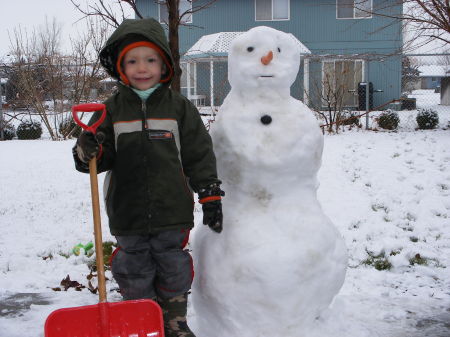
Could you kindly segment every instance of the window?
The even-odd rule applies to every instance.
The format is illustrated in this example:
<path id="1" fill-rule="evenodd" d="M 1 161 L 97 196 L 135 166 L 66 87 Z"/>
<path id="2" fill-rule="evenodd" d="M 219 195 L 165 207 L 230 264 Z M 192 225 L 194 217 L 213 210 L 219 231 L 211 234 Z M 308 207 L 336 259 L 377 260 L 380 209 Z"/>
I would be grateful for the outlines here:
<path id="1" fill-rule="evenodd" d="M 255 15 L 256 21 L 268 21 L 285 20 L 289 20 L 290 4 L 290 0 L 255 0 Z"/>
<path id="2" fill-rule="evenodd" d="M 333 60 L 331 61 L 323 61 L 322 84 L 323 104 L 327 106 L 330 102 L 333 106 L 339 99 L 338 105 L 345 107 L 357 106 L 357 94 L 358 83 L 363 81 L 363 60 Z"/>
<path id="3" fill-rule="evenodd" d="M 368 18 L 372 18 L 372 0 L 337 0 L 336 5 L 337 3 L 337 18 L 342 19 L 351 19 Z"/>
<path id="4" fill-rule="evenodd" d="M 168 13 L 167 8 L 165 4 L 159 4 L 159 22 L 162 23 L 167 23 L 168 21 Z M 180 15 L 189 10 L 192 10 L 192 1 L 188 0 L 180 0 L 179 5 L 179 13 Z M 181 23 L 192 23 L 192 14 L 188 14 L 188 15 L 183 16 Z"/>

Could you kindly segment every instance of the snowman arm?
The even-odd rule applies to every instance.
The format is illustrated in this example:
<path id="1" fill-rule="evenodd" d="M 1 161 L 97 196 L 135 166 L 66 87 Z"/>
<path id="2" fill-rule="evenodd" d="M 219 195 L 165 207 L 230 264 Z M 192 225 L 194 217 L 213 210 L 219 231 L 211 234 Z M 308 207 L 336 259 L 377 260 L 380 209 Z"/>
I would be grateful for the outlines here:
<path id="1" fill-rule="evenodd" d="M 194 191 L 198 192 L 200 189 L 215 183 L 220 185 L 221 181 L 217 177 L 216 159 L 213 150 L 212 140 L 201 119 L 199 112 L 191 102 L 186 99 L 185 104 L 184 114 L 179 126 L 181 149 L 181 156 L 184 173 L 189 178 L 189 182 Z"/>

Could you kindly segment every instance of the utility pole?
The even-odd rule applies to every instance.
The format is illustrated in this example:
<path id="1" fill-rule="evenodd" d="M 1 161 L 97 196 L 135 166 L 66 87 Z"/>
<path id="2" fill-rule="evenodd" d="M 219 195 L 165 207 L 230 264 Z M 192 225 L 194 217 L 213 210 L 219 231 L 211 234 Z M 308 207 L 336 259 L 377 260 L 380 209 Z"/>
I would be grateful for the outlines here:
<path id="1" fill-rule="evenodd" d="M 370 99 L 369 72 L 369 58 L 367 58 L 365 64 L 365 74 L 366 86 L 365 90 L 366 94 L 365 98 L 366 112 L 366 131 L 369 127 L 369 119 L 370 103 Z"/>

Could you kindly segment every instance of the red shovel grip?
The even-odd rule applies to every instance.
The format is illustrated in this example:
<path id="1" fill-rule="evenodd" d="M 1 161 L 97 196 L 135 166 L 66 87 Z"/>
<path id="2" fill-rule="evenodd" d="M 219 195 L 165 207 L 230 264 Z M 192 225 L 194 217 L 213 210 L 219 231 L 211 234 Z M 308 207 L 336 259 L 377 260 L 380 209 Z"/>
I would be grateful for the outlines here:
<path id="1" fill-rule="evenodd" d="M 97 103 L 88 103 L 76 105 L 72 107 L 72 115 L 75 122 L 82 128 L 87 131 L 89 131 L 95 134 L 98 127 L 103 122 L 106 117 L 106 108 L 105 104 Z M 89 126 L 85 124 L 80 120 L 78 116 L 78 112 L 93 112 L 102 110 L 102 114 L 99 120 L 96 121 L 93 125 Z"/>

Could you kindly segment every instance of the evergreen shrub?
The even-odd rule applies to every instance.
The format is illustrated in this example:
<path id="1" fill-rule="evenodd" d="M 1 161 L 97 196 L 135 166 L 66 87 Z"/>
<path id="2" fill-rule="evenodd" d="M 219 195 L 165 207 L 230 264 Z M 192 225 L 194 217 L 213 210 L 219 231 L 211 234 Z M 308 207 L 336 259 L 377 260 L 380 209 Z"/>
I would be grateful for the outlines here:
<path id="1" fill-rule="evenodd" d="M 419 129 L 433 129 L 437 127 L 439 123 L 439 118 L 438 114 L 435 110 L 431 109 L 420 109 L 417 114 L 416 119 Z"/>
<path id="2" fill-rule="evenodd" d="M 397 112 L 389 109 L 384 112 L 378 117 L 378 124 L 381 128 L 389 130 L 394 130 L 398 127 L 400 120 Z"/>
<path id="3" fill-rule="evenodd" d="M 15 137 L 16 133 L 16 131 L 13 125 L 7 124 L 6 123 L 3 129 L 3 132 L 4 140 L 11 140 Z"/>
<path id="4" fill-rule="evenodd" d="M 40 123 L 35 121 L 30 121 L 26 122 L 23 122 L 18 126 L 17 131 L 17 135 L 18 139 L 25 140 L 34 139 L 38 139 L 41 137 L 42 133 L 42 128 Z"/>
<path id="5" fill-rule="evenodd" d="M 346 110 L 343 110 L 341 114 L 341 120 L 342 120 L 341 124 L 344 125 L 354 125 L 358 126 L 360 125 L 360 121 L 358 117 L 358 112 Z"/>

